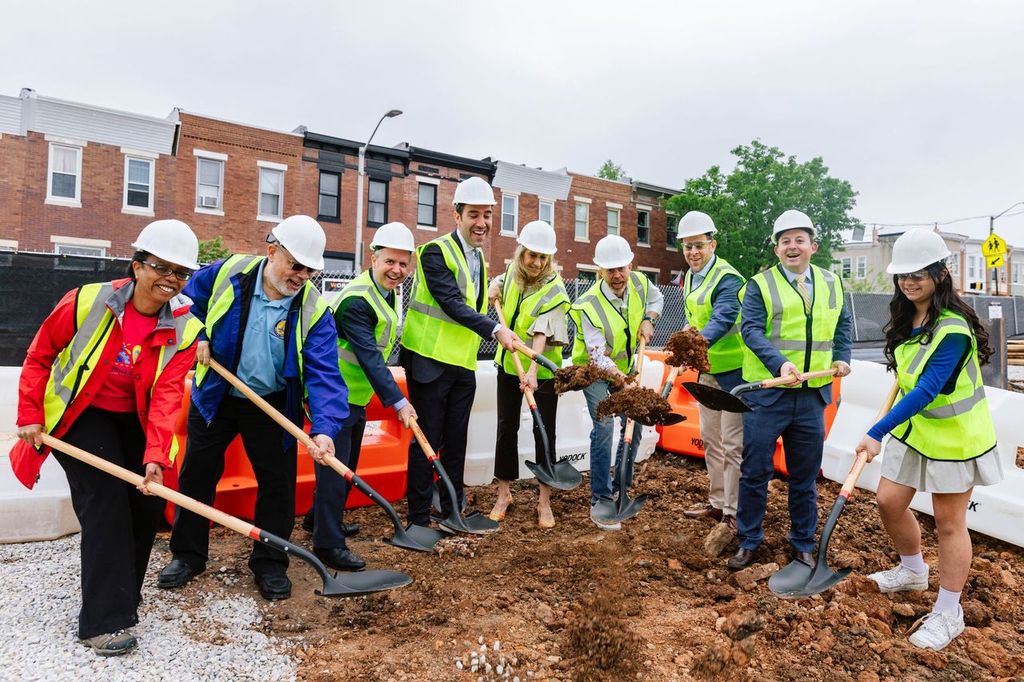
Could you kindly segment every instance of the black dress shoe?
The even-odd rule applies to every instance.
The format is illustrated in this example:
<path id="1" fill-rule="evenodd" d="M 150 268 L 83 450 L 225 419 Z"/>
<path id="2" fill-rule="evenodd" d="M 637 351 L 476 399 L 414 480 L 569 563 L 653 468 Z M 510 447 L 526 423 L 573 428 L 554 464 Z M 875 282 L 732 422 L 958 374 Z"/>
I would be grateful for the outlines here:
<path id="1" fill-rule="evenodd" d="M 290 580 L 285 573 L 274 573 L 270 574 L 255 575 L 255 581 L 263 598 L 269 601 L 288 599 L 291 595 L 292 585 Z"/>
<path id="2" fill-rule="evenodd" d="M 327 566 L 336 570 L 347 571 L 362 571 L 366 566 L 366 562 L 353 552 L 346 548 L 338 548 L 322 549 L 314 548 L 314 554 L 318 558 Z"/>
<path id="3" fill-rule="evenodd" d="M 158 587 L 168 589 L 180 587 L 188 583 L 191 579 L 205 570 L 205 567 L 197 569 L 183 560 L 179 559 L 173 559 L 165 568 L 161 570 L 158 576 Z"/>
<path id="4" fill-rule="evenodd" d="M 752 550 L 740 548 L 733 557 L 728 560 L 726 564 L 727 568 L 731 570 L 739 570 L 747 567 L 755 562 L 756 549 Z"/>
<path id="5" fill-rule="evenodd" d="M 305 515 L 301 524 L 302 529 L 311 534 L 314 530 L 314 516 L 312 511 Z"/>
<path id="6" fill-rule="evenodd" d="M 812 552 L 806 552 L 793 550 L 792 555 L 791 554 L 793 560 L 798 561 L 807 565 L 813 567 L 815 562 L 814 556 Z"/>
<path id="7" fill-rule="evenodd" d="M 361 529 L 360 525 L 355 523 L 348 523 L 342 522 L 341 527 L 342 533 L 347 537 L 353 536 L 359 533 Z"/>

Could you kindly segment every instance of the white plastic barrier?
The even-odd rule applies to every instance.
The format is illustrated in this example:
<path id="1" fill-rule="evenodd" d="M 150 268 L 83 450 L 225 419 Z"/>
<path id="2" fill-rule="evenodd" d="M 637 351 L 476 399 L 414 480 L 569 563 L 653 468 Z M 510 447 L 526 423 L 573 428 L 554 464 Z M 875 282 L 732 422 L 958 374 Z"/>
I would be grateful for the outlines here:
<path id="1" fill-rule="evenodd" d="M 967 524 L 970 529 L 1019 546 L 1024 546 L 1024 471 L 1016 466 L 1016 449 L 1024 444 L 1024 394 L 986 387 L 986 394 L 996 430 L 1000 457 L 1005 477 L 998 485 L 975 487 L 967 513 Z M 887 373 L 883 365 L 869 362 L 853 361 L 853 372 L 843 379 L 841 402 L 824 448 L 823 471 L 829 479 L 840 482 L 846 479 L 854 458 L 854 449 L 868 429 L 873 425 L 878 411 L 895 378 Z M 866 466 L 858 481 L 858 487 L 872 491 L 877 490 L 885 449 L 881 455 Z M 918 493 L 913 497 L 911 508 L 932 515 L 931 495 Z"/>
<path id="2" fill-rule="evenodd" d="M 10 439 L 0 439 L 0 543 L 8 543 L 52 539 L 80 531 L 80 527 L 71 505 L 69 488 L 63 470 L 53 457 L 49 457 L 44 464 L 39 481 L 31 492 L 14 477 L 8 454 L 15 441 Z M 20 368 L 14 367 L 0 367 L 0 433 L 8 434 L 16 430 L 17 390 Z"/>

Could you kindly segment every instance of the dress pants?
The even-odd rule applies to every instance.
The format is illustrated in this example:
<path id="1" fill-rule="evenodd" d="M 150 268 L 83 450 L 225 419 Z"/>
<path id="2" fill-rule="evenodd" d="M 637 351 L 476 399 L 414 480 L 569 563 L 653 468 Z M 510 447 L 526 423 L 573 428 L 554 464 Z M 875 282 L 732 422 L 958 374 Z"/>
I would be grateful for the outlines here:
<path id="1" fill-rule="evenodd" d="M 817 388 L 778 389 L 782 395 L 770 406 L 757 408 L 744 414 L 744 443 L 737 516 L 737 535 L 742 549 L 755 550 L 763 540 L 763 521 L 767 508 L 768 485 L 774 475 L 773 455 L 778 437 L 782 437 L 789 474 L 788 491 L 788 505 L 790 517 L 789 541 L 797 552 L 814 552 L 814 536 L 818 519 L 816 479 L 821 466 L 824 440 L 824 402 Z"/>
<path id="2" fill-rule="evenodd" d="M 162 498 L 144 495 L 133 486 L 79 460 L 55 451 L 54 455 L 67 475 L 73 507 L 81 525 L 81 573 L 82 605 L 79 615 L 78 636 L 84 639 L 130 627 L 138 623 L 137 609 L 141 601 L 141 590 L 160 516 L 166 503 Z M 137 413 L 116 413 L 89 407 L 77 418 L 62 439 L 99 457 L 140 475 L 145 475 L 142 460 L 145 448 L 145 438 Z"/>
<path id="3" fill-rule="evenodd" d="M 295 513 L 296 447 L 294 442 L 285 450 L 284 445 L 284 430 L 257 406 L 247 399 L 227 394 L 222 401 L 216 416 L 208 426 L 195 406 L 191 404 L 187 423 L 188 441 L 186 455 L 179 479 L 179 491 L 206 504 L 212 504 L 218 482 L 223 474 L 225 450 L 239 433 L 257 481 L 254 525 L 287 541 L 291 534 Z M 209 523 L 206 519 L 178 507 L 169 546 L 174 557 L 184 561 L 197 570 L 203 569 L 208 558 Z M 255 540 L 248 567 L 257 575 L 284 574 L 288 565 L 288 555 Z M 285 395 L 283 391 L 263 396 L 266 401 L 279 410 L 284 411 Z"/>
<path id="4" fill-rule="evenodd" d="M 700 432 L 704 447 L 706 465 L 709 477 L 709 502 L 713 508 L 721 510 L 723 514 L 735 517 L 736 513 L 740 473 L 743 450 L 743 414 L 716 410 L 698 404 Z M 702 373 L 699 378 L 699 383 L 716 388 L 721 388 L 717 379 L 712 374 Z"/>
<path id="5" fill-rule="evenodd" d="M 524 395 L 520 389 L 519 378 L 499 368 L 497 376 L 497 433 L 495 451 L 495 476 L 502 481 L 512 481 L 519 479 L 519 451 L 518 438 Z M 534 395 L 550 448 L 551 458 L 555 458 L 555 427 L 558 397 L 554 390 L 554 378 L 538 381 L 538 387 Z M 541 463 L 547 455 L 540 431 L 534 422 L 533 429 L 535 449 L 535 462 Z"/>
<path id="6" fill-rule="evenodd" d="M 409 398 L 418 416 L 418 422 L 428 442 L 438 455 L 455 488 L 459 509 L 464 501 L 463 480 L 470 414 L 476 391 L 475 373 L 465 368 L 452 365 L 445 365 L 440 375 L 431 382 L 419 382 L 407 375 Z M 414 438 L 409 448 L 407 482 L 408 522 L 418 525 L 429 525 L 434 473 L 433 467 Z M 451 511 L 451 501 L 442 485 L 441 496 L 442 516 L 447 517 Z"/>
<path id="7" fill-rule="evenodd" d="M 342 528 L 344 509 L 351 486 L 344 478 L 328 466 L 315 464 L 316 488 L 313 501 L 314 519 L 313 546 L 318 549 L 346 548 L 346 540 Z M 353 471 L 357 470 L 361 443 L 366 423 L 365 407 L 349 403 L 349 414 L 335 440 L 335 457 Z"/>

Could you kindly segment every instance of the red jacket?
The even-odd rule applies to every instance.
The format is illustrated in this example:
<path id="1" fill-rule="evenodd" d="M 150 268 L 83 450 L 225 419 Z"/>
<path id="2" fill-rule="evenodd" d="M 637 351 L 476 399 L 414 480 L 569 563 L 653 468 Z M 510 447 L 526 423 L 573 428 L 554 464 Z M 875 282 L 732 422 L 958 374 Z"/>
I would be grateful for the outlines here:
<path id="1" fill-rule="evenodd" d="M 178 351 L 153 385 L 160 348 L 177 343 L 175 328 L 157 324 L 135 362 L 135 388 L 137 412 L 146 437 L 143 463 L 155 462 L 166 468 L 172 465 L 169 456 L 177 415 L 182 406 L 185 376 L 194 364 L 196 343 Z M 59 353 L 70 344 L 75 334 L 76 300 L 78 288 L 65 295 L 42 324 L 27 352 L 20 379 L 17 425 L 45 424 L 43 401 L 52 366 Z M 60 438 L 94 398 L 97 390 L 106 380 L 122 344 L 120 318 L 114 310 L 116 320 L 94 370 L 70 405 L 51 435 Z M 17 478 L 28 488 L 32 488 L 49 449 L 44 447 L 41 453 L 24 441 L 17 441 L 10 453 L 11 464 Z M 180 296 L 164 306 L 160 314 L 162 321 L 168 316 L 178 317 L 188 312 L 191 302 L 187 297 Z M 132 281 L 126 278 L 111 282 L 116 291 Z"/>

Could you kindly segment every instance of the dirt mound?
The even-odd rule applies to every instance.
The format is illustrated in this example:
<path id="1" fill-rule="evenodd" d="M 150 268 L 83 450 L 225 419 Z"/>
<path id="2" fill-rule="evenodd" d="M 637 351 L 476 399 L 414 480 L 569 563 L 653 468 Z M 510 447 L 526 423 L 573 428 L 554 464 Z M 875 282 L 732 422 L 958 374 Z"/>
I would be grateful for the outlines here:
<path id="1" fill-rule="evenodd" d="M 620 414 L 644 424 L 664 424 L 672 412 L 671 405 L 657 392 L 647 387 L 631 387 L 611 394 L 598 404 L 596 414 L 599 419 Z"/>
<path id="2" fill-rule="evenodd" d="M 708 342 L 694 327 L 674 332 L 667 341 L 665 348 L 669 353 L 666 359 L 666 364 L 695 370 L 699 372 L 708 372 L 710 368 L 708 357 Z"/>
<path id="3" fill-rule="evenodd" d="M 555 370 L 555 391 L 559 394 L 586 388 L 599 379 L 604 379 L 610 382 L 616 388 L 621 387 L 623 383 L 622 378 L 616 373 L 599 367 L 591 362 L 583 365 L 572 365 Z"/>
<path id="4" fill-rule="evenodd" d="M 642 640 L 632 629 L 628 615 L 627 597 L 617 586 L 617 578 L 612 571 L 603 571 L 593 582 L 596 588 L 591 595 L 587 596 L 572 613 L 567 622 L 564 649 L 572 666 L 572 679 L 581 682 L 588 682 L 632 676 L 638 668 Z M 639 608 L 633 607 L 634 614 L 639 612 Z"/>

